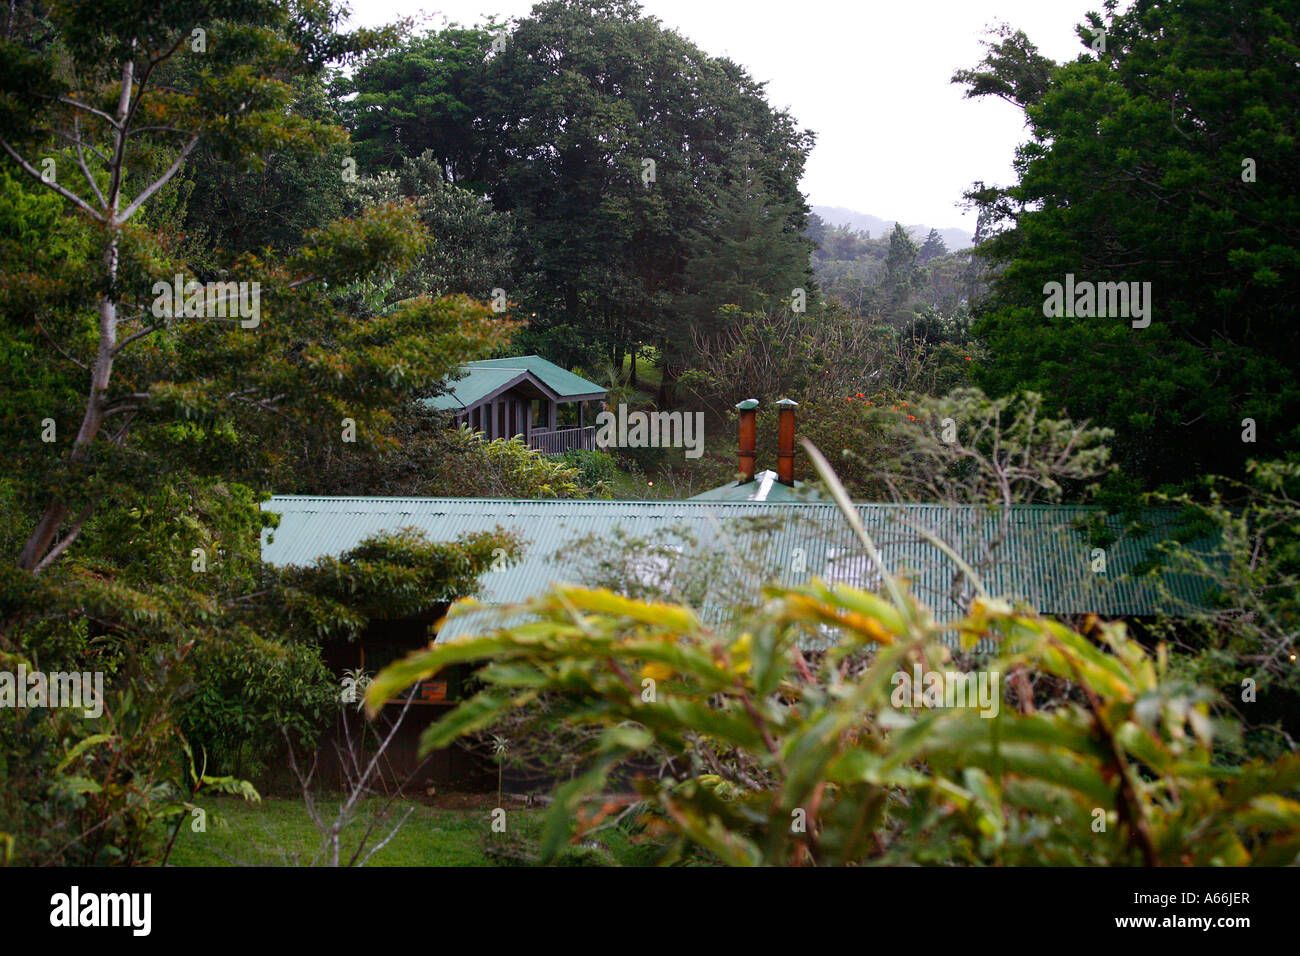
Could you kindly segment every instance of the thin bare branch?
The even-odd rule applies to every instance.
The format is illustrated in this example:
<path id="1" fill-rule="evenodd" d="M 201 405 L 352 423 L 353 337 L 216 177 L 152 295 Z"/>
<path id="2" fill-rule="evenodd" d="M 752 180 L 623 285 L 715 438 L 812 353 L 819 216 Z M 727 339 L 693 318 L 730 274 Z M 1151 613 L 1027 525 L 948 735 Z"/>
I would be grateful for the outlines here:
<path id="1" fill-rule="evenodd" d="M 199 137 L 195 134 L 186 144 L 169 169 L 139 194 L 126 210 L 117 217 L 116 222 L 123 223 L 130 219 L 133 214 L 180 170 L 186 159 L 198 143 Z"/>
<path id="2" fill-rule="evenodd" d="M 95 506 L 93 500 L 90 504 L 86 505 L 74 520 L 69 530 L 61 540 L 55 544 L 33 569 L 33 574 L 38 574 L 57 559 L 73 543 L 77 540 L 86 521 Z"/>
<path id="3" fill-rule="evenodd" d="M 89 371 L 89 366 L 75 357 L 65 350 L 43 326 L 38 318 L 35 323 L 37 329 L 54 347 L 65 358 L 83 370 Z"/>
<path id="4" fill-rule="evenodd" d="M 90 186 L 101 206 L 107 207 L 107 201 L 86 164 L 79 124 L 79 117 L 74 117 L 74 127 L 75 137 L 74 142 L 77 154 L 78 164 L 86 180 Z"/>
<path id="5" fill-rule="evenodd" d="M 22 156 L 4 139 L 0 137 L 0 147 L 27 173 L 35 179 L 81 209 L 97 221 L 102 222 L 106 221 L 104 214 L 92 206 L 79 196 L 54 181 L 48 181 Z"/>
<path id="6" fill-rule="evenodd" d="M 56 98 L 58 102 L 72 106 L 77 109 L 87 112 L 104 120 L 114 129 L 120 129 L 120 124 L 118 120 L 108 113 L 78 101 L 66 96 L 61 96 Z"/>

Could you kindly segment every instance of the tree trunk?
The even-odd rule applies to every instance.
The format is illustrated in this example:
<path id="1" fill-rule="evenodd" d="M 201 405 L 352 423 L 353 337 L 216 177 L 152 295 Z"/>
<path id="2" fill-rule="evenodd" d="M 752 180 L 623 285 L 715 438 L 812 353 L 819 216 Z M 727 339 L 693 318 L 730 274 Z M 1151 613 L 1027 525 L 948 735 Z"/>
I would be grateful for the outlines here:
<path id="1" fill-rule="evenodd" d="M 676 375 L 666 361 L 661 368 L 662 376 L 658 394 L 658 409 L 670 409 L 674 403 L 673 385 Z"/>
<path id="2" fill-rule="evenodd" d="M 105 205 L 105 221 L 106 244 L 103 256 L 106 284 L 98 303 L 99 345 L 91 373 L 91 383 L 83 418 L 69 456 L 70 464 L 84 461 L 99 432 L 104 416 L 104 402 L 111 379 L 117 341 L 118 318 L 116 281 L 119 262 L 119 241 L 121 224 L 118 219 L 122 183 L 125 176 L 125 121 L 129 111 L 134 71 L 132 59 L 123 65 L 122 88 L 117 111 L 118 121 L 123 124 L 115 133 L 110 183 Z M 23 570 L 36 571 L 51 548 L 67 514 L 67 503 L 56 497 L 47 506 L 43 515 L 24 546 L 17 563 Z"/>

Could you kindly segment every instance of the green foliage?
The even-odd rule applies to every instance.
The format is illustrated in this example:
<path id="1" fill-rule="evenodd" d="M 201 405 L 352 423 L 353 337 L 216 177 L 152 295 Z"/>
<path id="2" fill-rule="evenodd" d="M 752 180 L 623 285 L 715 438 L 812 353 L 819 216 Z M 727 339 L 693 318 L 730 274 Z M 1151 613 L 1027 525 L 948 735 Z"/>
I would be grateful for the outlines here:
<path id="1" fill-rule="evenodd" d="M 308 643 L 280 643 L 243 628 L 196 646 L 190 660 L 192 678 L 189 690 L 177 705 L 178 720 L 192 746 L 207 755 L 213 770 L 238 776 L 262 777 L 283 747 L 286 734 L 291 745 L 300 748 L 314 746 L 321 729 L 333 715 L 338 697 L 333 676 L 324 665 L 319 647 Z"/>
<path id="2" fill-rule="evenodd" d="M 934 229 L 921 246 L 898 224 L 889 235 L 875 238 L 846 226 L 827 227 L 819 218 L 810 224 L 807 235 L 818 244 L 810 257 L 818 286 L 826 298 L 861 316 L 877 318 L 896 329 L 911 331 L 926 340 L 935 322 L 968 324 L 968 305 L 984 292 L 982 269 L 974 260 L 970 249 L 948 252 L 939 234 Z M 966 337 L 951 340 L 966 344 Z"/>
<path id="3" fill-rule="evenodd" d="M 893 419 L 907 413 L 897 392 L 858 393 L 837 397 L 799 399 L 797 434 L 824 451 L 855 500 L 887 500 L 890 490 L 883 476 L 896 466 L 902 451 L 895 429 L 902 426 Z M 773 406 L 758 410 L 758 459 L 770 462 L 776 460 L 779 413 Z M 814 481 L 817 476 L 807 473 L 797 455 L 795 479 L 800 482 Z M 899 409 L 885 412 L 886 402 Z M 888 421 L 889 428 L 882 427 Z"/>
<path id="4" fill-rule="evenodd" d="M 1088 636 L 984 595 L 960 621 L 941 623 L 885 573 L 886 597 L 813 579 L 806 587 L 765 590 L 766 604 L 722 633 L 705 627 L 689 606 L 638 601 L 606 591 L 560 586 L 525 605 L 529 623 L 419 651 L 381 671 L 366 693 L 371 714 L 410 685 L 456 662 L 483 661 L 484 690 L 429 727 L 421 738 L 425 753 L 549 693 L 567 698 L 566 721 L 602 729 L 587 770 L 558 789 L 544 849 L 549 857 L 629 796 L 608 794 L 613 772 L 632 759 L 654 753 L 668 773 L 634 780 L 639 797 L 659 812 L 649 820 L 677 838 L 669 862 L 693 847 L 728 865 L 954 864 L 1293 865 L 1300 854 L 1300 754 L 1227 766 L 1217 759 L 1238 728 L 1210 717 L 1213 693 L 1176 677 L 1163 644 L 1153 656 L 1119 625 L 1091 622 Z M 1070 686 L 1069 696 L 1037 706 L 1032 693 L 1005 707 L 998 688 L 1002 674 L 1020 681 L 1042 676 Z M 958 678 L 946 634 L 956 634 L 964 650 L 990 640 L 998 649 L 949 701 L 944 699 Z M 813 454 L 820 473 L 866 550 L 880 567 L 879 554 L 825 460 Z M 838 640 L 810 664 L 799 647 L 808 637 L 829 631 Z M 911 685 L 916 671 L 938 672 L 937 696 L 931 678 Z M 981 680 L 993 691 L 970 692 Z"/>
<path id="5" fill-rule="evenodd" d="M 790 304 L 796 289 L 804 291 L 804 306 L 817 300 L 808 263 L 809 243 L 800 237 L 796 225 L 803 217 L 802 203 L 782 202 L 769 194 L 751 169 L 743 169 L 713 198 L 708 216 L 712 228 L 693 230 L 686 251 L 685 283 L 688 291 L 681 306 L 685 327 L 707 336 L 712 327 L 723 327 L 734 312 L 749 313 Z M 666 350 L 670 359 L 687 350 L 670 344 Z"/>
<path id="6" fill-rule="evenodd" d="M 108 696 L 103 717 L 96 720 L 63 710 L 4 710 L 0 768 L 13 799 L 0 803 L 0 830 L 13 835 L 18 860 L 54 862 L 144 862 L 158 853 L 156 827 L 182 813 L 172 805 L 189 798 L 182 753 L 191 747 L 215 774 L 258 775 L 278 754 L 286 732 L 292 745 L 310 749 L 339 704 L 335 681 L 322 664 L 320 641 L 354 639 L 371 620 L 427 612 L 455 596 L 476 592 L 478 575 L 497 557 L 497 548 L 513 554 L 518 542 L 510 534 L 482 534 L 447 544 L 431 544 L 410 533 L 379 537 L 309 567 L 276 569 L 261 564 L 258 549 L 264 514 L 247 488 L 197 484 L 139 499 L 133 507 L 103 507 L 92 518 L 82 548 L 36 577 L 0 564 L 0 611 L 7 625 L 0 641 L 0 667 L 102 672 Z M 106 751 L 88 744 L 71 763 L 59 767 L 76 741 L 106 739 Z M 206 555 L 198 571 L 195 547 Z"/>
<path id="7" fill-rule="evenodd" d="M 1273 457 L 1300 446 L 1300 403 L 1292 358 L 1300 349 L 1295 290 L 1300 284 L 1300 253 L 1293 226 L 1300 216 L 1297 57 L 1296 3 L 1224 5 L 1213 0 L 1139 1 L 1079 28 L 1081 43 L 1092 46 L 1095 28 L 1106 30 L 1105 52 L 1087 51 L 1061 66 L 1047 62 L 1021 34 L 1005 31 L 978 69 L 957 74 L 972 95 L 997 95 L 1024 108 L 1031 138 L 1016 154 L 1017 184 L 1002 190 L 977 184 L 970 194 L 992 234 L 979 250 L 996 269 L 993 291 L 974 328 L 996 360 L 980 367 L 981 384 L 995 394 L 1028 388 L 1042 393 L 1050 404 L 1114 430 L 1117 461 L 1149 489 L 1215 474 L 1241 478 L 1249 457 Z M 1045 283 L 1063 282 L 1067 273 L 1079 281 L 1150 282 L 1153 304 L 1148 328 L 1132 328 L 1128 317 L 1044 318 Z M 1257 443 L 1240 440 L 1245 417 L 1257 422 Z"/>
<path id="8" fill-rule="evenodd" d="M 1275 864 L 1294 862 L 1300 847 L 1300 804 L 1291 796 L 1300 784 L 1300 762 L 1294 756 L 1227 769 L 1213 763 L 1218 728 L 1208 716 L 1209 694 L 1171 680 L 1163 651 L 1154 660 L 1117 625 L 1099 630 L 1100 646 L 1058 624 L 984 601 L 956 629 L 965 636 L 997 639 L 1001 651 L 985 672 L 1007 674 L 1022 668 L 1074 683 L 1082 700 L 1052 710 L 1022 713 L 1003 708 L 986 720 L 974 706 L 935 710 L 896 706 L 893 674 L 952 663 L 938 625 L 909 598 L 896 607 L 867 592 L 815 583 L 805 588 L 769 592 L 765 612 L 730 634 L 711 633 L 685 606 L 640 603 L 602 591 L 561 588 L 527 605 L 536 623 L 423 651 L 381 672 L 366 697 L 372 707 L 452 662 L 487 659 L 486 690 L 427 730 L 421 748 L 432 749 L 547 691 L 559 691 L 575 702 L 566 719 L 604 729 L 588 771 L 559 790 L 545 849 L 556 854 L 575 823 L 580 840 L 588 805 L 628 798 L 604 795 L 611 771 L 635 755 L 661 751 L 676 770 L 667 780 L 637 779 L 638 794 L 658 809 L 682 852 L 690 844 L 731 865 L 884 863 Z M 798 635 L 823 626 L 834 628 L 841 641 L 821 662 L 810 666 L 798 650 Z"/>
<path id="9" fill-rule="evenodd" d="M 1300 691 L 1300 671 L 1296 636 L 1300 631 L 1300 465 L 1291 462 L 1249 462 L 1247 482 L 1211 479 L 1209 500 L 1195 500 L 1187 494 L 1170 500 L 1187 508 L 1188 520 L 1180 540 L 1167 542 L 1161 564 L 1167 574 L 1193 575 L 1206 583 L 1205 601 L 1192 605 L 1169 596 L 1169 607 L 1177 613 L 1164 622 L 1162 633 L 1191 652 L 1180 660 L 1191 679 L 1222 689 L 1230 706 L 1251 727 L 1248 744 L 1273 753 L 1297 731 L 1293 710 Z M 1206 539 L 1219 542 L 1212 551 L 1202 545 Z"/>
<path id="10" fill-rule="evenodd" d="M 169 700 L 180 689 L 182 654 L 159 653 L 146 668 L 104 695 L 102 716 L 88 717 L 80 710 L 41 708 L 26 710 L 5 708 L 0 723 L 0 776 L 6 783 L 0 794 L 0 831 L 9 837 L 6 862 L 28 865 L 134 865 L 165 861 L 168 832 L 188 820 L 193 798 L 202 793 L 235 793 L 253 801 L 260 798 L 248 783 L 195 772 L 193 760 L 178 733 Z M 7 670 L 23 659 L 10 654 L 0 654 Z"/>
<path id="11" fill-rule="evenodd" d="M 519 234 L 518 289 L 498 282 L 535 322 L 525 345 L 565 365 L 589 363 L 602 354 L 620 367 L 624 353 L 642 343 L 662 348 L 668 382 L 680 371 L 691 322 L 730 302 L 749 305 L 773 296 L 786 300 L 807 272 L 807 245 L 800 235 L 808 210 L 797 185 L 812 138 L 766 102 L 762 86 L 731 61 L 707 55 L 626 0 L 555 0 L 539 4 L 493 47 L 493 28 L 448 28 L 367 60 L 356 72 L 348 119 L 360 156 L 389 168 L 430 149 L 447 179 L 490 194 L 497 209 L 512 214 Z M 654 162 L 653 182 L 642 181 L 646 159 Z M 736 268 L 739 282 L 721 283 Z"/>
<path id="12" fill-rule="evenodd" d="M 454 434 L 453 442 L 467 453 L 466 457 L 484 466 L 475 476 L 464 476 L 456 486 L 458 495 L 468 497 L 581 498 L 602 490 L 599 485 L 589 486 L 582 481 L 579 470 L 562 459 L 544 455 L 528 447 L 521 438 L 485 440 L 481 433 L 473 433 L 465 425 Z"/>
<path id="13" fill-rule="evenodd" d="M 1042 397 L 1032 391 L 992 400 L 978 389 L 965 388 L 941 397 L 920 397 L 915 403 L 889 407 L 895 414 L 886 416 L 884 406 L 875 406 L 875 418 L 899 438 L 902 449 L 892 473 L 885 476 L 898 498 L 1002 505 L 1061 502 L 1071 491 L 1075 494 L 1110 470 L 1109 430 L 1045 414 Z"/>
<path id="14" fill-rule="evenodd" d="M 1056 64 L 1039 53 L 1036 47 L 1022 31 L 1016 30 L 1005 24 L 1000 24 L 990 30 L 991 38 L 980 41 L 987 51 L 985 58 L 977 69 L 958 70 L 952 80 L 968 86 L 965 95 L 969 98 L 992 95 L 1018 106 L 1025 107 L 1041 100 L 1051 83 L 1051 73 Z"/>
<path id="15" fill-rule="evenodd" d="M 607 492 L 608 487 L 619 478 L 621 473 L 613 456 L 606 452 L 592 449 L 573 449 L 560 456 L 563 462 L 577 470 L 577 481 L 583 487 Z"/>
<path id="16" fill-rule="evenodd" d="M 185 770 L 192 747 L 220 770 L 265 765 L 281 732 L 309 746 L 335 698 L 319 652 L 322 639 L 353 639 L 370 619 L 429 610 L 474 588 L 497 549 L 512 553 L 514 538 L 494 533 L 436 546 L 408 533 L 383 536 L 310 568 L 272 569 L 261 564 L 259 488 L 311 465 L 323 450 L 388 447 L 393 409 L 436 388 L 461 362 L 490 353 L 508 340 L 514 325 L 468 297 L 386 299 L 429 248 L 421 207 L 378 201 L 349 220 L 335 217 L 346 196 L 339 160 L 345 139 L 319 84 L 322 70 L 392 37 L 382 31 L 336 32 L 342 10 L 331 4 L 233 0 L 204 6 L 55 3 L 40 31 L 9 29 L 0 45 L 0 142 L 6 147 L 0 219 L 1 428 L 11 470 L 0 484 L 0 542 L 12 558 L 0 564 L 0 656 L 35 667 L 103 673 L 110 696 L 103 717 L 74 725 L 64 713 L 24 714 L 7 724 L 0 756 L 16 783 L 0 817 L 7 852 L 29 861 L 98 863 L 154 860 L 154 835 L 199 788 L 252 792 L 232 778 Z M 253 314 L 211 308 L 228 292 L 204 290 L 197 314 L 175 314 L 155 285 L 187 280 L 243 283 Z M 270 199 L 262 221 L 251 222 L 247 204 Z M 57 176 L 41 176 L 42 156 L 52 156 Z M 31 20 L 26 4 L 9 16 Z M 205 49 L 191 31 L 201 22 Z"/>
<path id="17" fill-rule="evenodd" d="M 1013 504 L 1054 503 L 1083 497 L 1098 480 L 1109 473 L 1109 431 L 1045 413 L 1041 396 L 1029 392 L 993 400 L 975 388 L 958 388 L 941 397 L 886 391 L 800 405 L 799 433 L 825 452 L 853 498 L 1007 506 Z M 759 428 L 761 454 L 775 455 L 774 423 Z"/>
<path id="18" fill-rule="evenodd" d="M 918 250 L 918 264 L 922 265 L 937 257 L 944 255 L 948 252 L 946 244 L 937 229 L 932 228 Z"/>
<path id="19" fill-rule="evenodd" d="M 284 254 L 296 246 L 305 232 L 322 227 L 345 214 L 347 185 L 342 174 L 347 145 L 337 141 L 324 149 L 291 142 L 264 155 L 261 162 L 249 167 L 233 164 L 207 144 L 200 145 L 175 183 L 184 196 L 176 209 L 151 210 L 147 218 L 160 229 L 178 228 L 177 240 L 194 261 L 219 271 L 223 260 L 248 252 L 255 253 L 270 249 Z M 328 97 L 325 81 L 320 76 L 300 76 L 292 80 L 292 100 L 288 108 L 294 116 L 334 126 L 339 125 L 334 103 Z"/>
<path id="20" fill-rule="evenodd" d="M 408 271 L 396 279 L 386 300 L 395 301 L 421 295 L 466 294 L 481 300 L 491 299 L 495 288 L 509 289 L 512 298 L 519 298 L 519 285 L 514 279 L 514 235 L 511 217 L 495 211 L 481 196 L 447 181 L 431 149 L 414 158 L 404 156 L 396 169 L 383 169 L 376 176 L 358 179 L 354 191 L 362 209 L 410 200 L 418 207 L 422 223 L 431 235 L 428 246 Z"/>
<path id="21" fill-rule="evenodd" d="M 346 137 L 317 97 L 308 98 L 325 58 L 353 54 L 376 40 L 375 34 L 335 35 L 328 4 L 301 9 L 275 2 L 230 2 L 216 8 L 131 11 L 121 16 L 75 2 L 52 10 L 53 44 L 43 47 L 12 39 L 0 44 L 0 60 L 13 74 L 0 120 L 0 135 L 17 170 L 83 214 L 56 228 L 37 204 L 19 204 L 7 233 L 18 238 L 44 230 L 52 252 L 72 252 L 68 239 L 89 240 L 47 278 L 32 268 L 21 269 L 6 283 L 19 352 L 43 370 L 33 374 L 13 360 L 0 366 L 13 377 L 16 414 L 5 414 L 6 438 L 28 483 L 19 493 L 39 515 L 18 559 L 28 571 L 45 567 L 77 538 L 98 500 L 128 497 L 186 471 L 251 481 L 280 467 L 274 444 L 335 442 L 345 418 L 352 420 L 362 443 L 379 432 L 396 400 L 435 386 L 461 361 L 491 351 L 506 340 L 513 325 L 467 300 L 413 300 L 366 315 L 349 286 L 392 281 L 423 253 L 428 239 L 414 208 L 382 205 L 288 238 L 292 222 L 280 222 L 273 253 L 227 256 L 175 229 L 197 184 L 174 179 L 200 143 L 211 161 L 264 175 L 268 158 L 323 153 Z M 172 316 L 155 287 L 176 277 L 244 283 L 260 310 L 235 322 L 205 294 L 201 315 Z M 60 175 L 44 179 L 31 161 L 53 142 L 70 142 Z M 189 32 L 201 11 L 208 49 L 196 49 Z M 323 222 L 325 204 L 295 223 Z M 54 443 L 42 440 L 46 418 L 57 427 Z M 80 398 L 62 384 L 81 377 Z M 122 94 L 122 76 L 134 78 Z"/>
<path id="22" fill-rule="evenodd" d="M 600 478 L 590 482 L 564 456 L 546 456 L 530 448 L 519 438 L 488 440 L 465 425 L 450 429 L 445 416 L 416 402 L 402 407 L 385 436 L 387 443 L 384 447 L 324 455 L 297 476 L 297 487 L 307 494 L 364 494 L 403 497 L 579 498 L 606 494 Z"/>
<path id="23" fill-rule="evenodd" d="M 473 120 L 481 115 L 487 59 L 495 28 L 491 22 L 478 28 L 454 27 L 408 39 L 405 43 L 367 58 L 347 77 L 338 78 L 336 93 L 356 95 L 342 100 L 343 117 L 351 131 L 357 159 L 365 170 L 400 169 L 406 161 L 427 153 L 435 159 L 447 182 L 484 185 L 483 152 L 473 129 Z"/>
<path id="24" fill-rule="evenodd" d="M 84 401 L 84 377 L 68 363 L 62 365 L 38 360 L 50 348 L 42 328 L 48 328 L 49 315 L 64 310 L 84 292 L 86 266 L 95 254 L 93 231 L 84 223 L 62 214 L 62 200 L 28 180 L 17 178 L 0 168 L 0 426 L 10 435 L 29 428 L 32 407 L 42 408 L 59 422 L 67 421 L 78 401 Z"/>
<path id="25" fill-rule="evenodd" d="M 755 397 L 765 404 L 785 397 L 801 402 L 842 402 L 859 394 L 888 390 L 932 391 L 938 382 L 956 378 L 950 368 L 952 356 L 913 338 L 886 323 L 851 313 L 835 302 L 802 315 L 787 308 L 749 313 L 725 307 L 717 317 L 722 324 L 708 336 L 696 336 L 694 367 L 681 374 L 677 385 L 719 416 L 730 413 L 737 402 Z M 801 420 L 810 423 L 815 416 L 801 412 Z"/>
<path id="26" fill-rule="evenodd" d="M 367 622 L 416 616 L 457 597 L 478 593 L 478 576 L 495 563 L 499 549 L 508 560 L 518 552 L 519 536 L 499 529 L 493 532 L 471 533 L 449 543 L 430 543 L 419 530 L 407 529 L 398 532 L 377 534 L 339 555 L 321 557 L 310 566 L 284 568 L 272 593 L 282 628 L 319 637 L 354 639 Z"/>

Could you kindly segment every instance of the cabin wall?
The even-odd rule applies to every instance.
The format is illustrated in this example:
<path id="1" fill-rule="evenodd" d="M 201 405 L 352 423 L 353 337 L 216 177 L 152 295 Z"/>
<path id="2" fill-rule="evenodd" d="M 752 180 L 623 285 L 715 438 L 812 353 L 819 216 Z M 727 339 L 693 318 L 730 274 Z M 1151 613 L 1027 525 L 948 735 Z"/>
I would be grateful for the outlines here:
<path id="1" fill-rule="evenodd" d="M 381 789 L 401 786 L 410 795 L 426 794 L 430 791 L 487 792 L 496 788 L 496 778 L 489 762 L 457 745 L 433 752 L 423 759 L 418 756 L 419 740 L 425 728 L 448 712 L 469 693 L 467 686 L 471 673 L 466 666 L 456 666 L 421 684 L 415 699 L 403 714 L 403 703 L 387 704 L 375 722 L 368 722 L 356 704 L 344 706 L 332 726 L 324 731 L 317 749 L 315 780 L 334 790 L 348 785 L 344 769 L 352 764 L 349 753 L 364 754 L 363 768 L 378 746 L 375 733 L 386 734 L 400 716 L 400 724 L 380 763 Z M 343 672 L 360 667 L 373 677 L 383 666 L 429 644 L 433 636 L 432 625 L 445 613 L 445 604 L 422 618 L 372 622 L 355 642 L 328 642 L 323 649 L 324 659 L 342 686 Z"/>
<path id="2" fill-rule="evenodd" d="M 556 413 L 556 404 L 545 399 L 537 400 L 515 392 L 507 392 L 485 403 L 475 406 L 456 416 L 456 425 L 466 424 L 475 431 L 482 432 L 487 440 L 502 438 L 508 439 L 520 434 L 527 441 L 534 427 L 555 427 Z M 541 414 L 534 416 L 534 403 L 541 402 Z"/>

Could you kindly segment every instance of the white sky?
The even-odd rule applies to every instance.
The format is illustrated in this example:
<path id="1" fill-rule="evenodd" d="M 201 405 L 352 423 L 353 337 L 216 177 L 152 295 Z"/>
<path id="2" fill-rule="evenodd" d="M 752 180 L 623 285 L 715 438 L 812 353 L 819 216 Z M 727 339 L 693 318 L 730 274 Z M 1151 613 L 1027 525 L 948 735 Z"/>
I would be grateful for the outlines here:
<path id="1" fill-rule="evenodd" d="M 811 204 L 841 206 L 893 220 L 974 231 L 974 215 L 959 209 L 960 196 L 973 180 L 1010 184 L 1013 149 L 1026 138 L 1020 111 L 998 99 L 964 100 L 961 88 L 948 82 L 954 70 L 975 65 L 983 54 L 978 42 L 986 26 L 1001 20 L 1025 31 L 1044 54 L 1059 61 L 1073 58 L 1082 48 L 1073 30 L 1087 11 L 1102 8 L 1098 0 L 642 0 L 643 9 L 711 54 L 727 56 L 742 65 L 759 81 L 766 81 L 769 102 L 790 111 L 800 126 L 818 133 L 801 185 Z M 469 25 L 490 14 L 502 19 L 527 15 L 533 0 L 353 0 L 353 25 L 376 25 L 423 12 L 432 26 L 441 26 L 445 19 Z"/>

